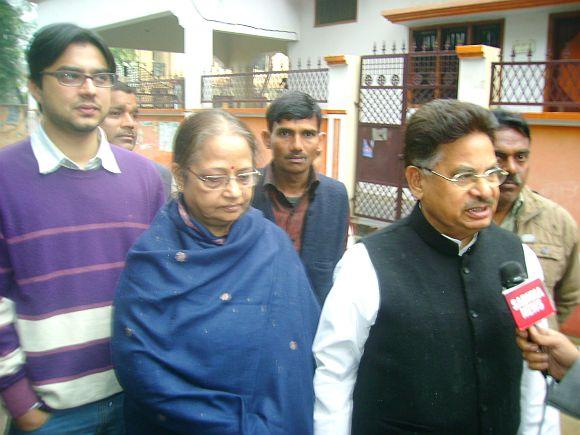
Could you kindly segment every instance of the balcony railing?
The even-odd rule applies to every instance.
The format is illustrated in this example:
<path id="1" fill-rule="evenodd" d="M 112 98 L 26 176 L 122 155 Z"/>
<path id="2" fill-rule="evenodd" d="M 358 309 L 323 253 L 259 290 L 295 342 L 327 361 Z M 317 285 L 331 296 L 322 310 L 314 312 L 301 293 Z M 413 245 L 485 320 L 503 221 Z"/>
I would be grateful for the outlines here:
<path id="1" fill-rule="evenodd" d="M 318 102 L 326 102 L 328 97 L 328 69 L 323 68 L 307 69 L 276 71 L 258 72 L 203 75 L 201 79 L 202 103 L 212 103 L 216 106 L 228 105 L 234 107 L 252 106 L 262 107 L 288 90 L 298 90 L 308 93 Z"/>
<path id="2" fill-rule="evenodd" d="M 142 80 L 134 82 L 128 82 L 129 85 L 136 89 L 136 93 L 139 107 L 144 108 L 169 109 L 175 109 L 184 108 L 184 78 L 176 78 L 174 79 L 162 79 Z"/>
<path id="3" fill-rule="evenodd" d="M 491 105 L 536 106 L 541 106 L 544 111 L 580 111 L 580 88 L 578 84 L 580 80 L 580 60 L 552 60 L 550 61 L 506 62 L 492 63 L 492 70 Z"/>

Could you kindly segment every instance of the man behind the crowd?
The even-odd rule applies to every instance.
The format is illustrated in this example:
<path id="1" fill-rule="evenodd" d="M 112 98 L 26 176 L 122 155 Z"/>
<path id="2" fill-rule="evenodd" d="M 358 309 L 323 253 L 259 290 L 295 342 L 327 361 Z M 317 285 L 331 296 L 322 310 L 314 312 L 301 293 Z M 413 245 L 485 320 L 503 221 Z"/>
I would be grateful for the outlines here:
<path id="1" fill-rule="evenodd" d="M 262 138 L 265 145 L 272 150 L 273 160 L 263 171 L 263 183 L 256 186 L 252 205 L 263 211 L 265 217 L 274 222 L 287 232 L 305 267 L 313 289 L 322 305 L 332 285 L 332 275 L 334 268 L 344 252 L 348 229 L 349 210 L 348 197 L 345 186 L 340 182 L 316 172 L 313 165 L 314 160 L 319 156 L 326 139 L 325 134 L 320 131 L 321 121 L 321 109 L 309 94 L 297 91 L 289 91 L 272 102 L 267 111 L 268 130 L 263 131 Z"/>
<path id="2" fill-rule="evenodd" d="M 151 163 L 144 158 L 109 144 L 99 126 L 109 110 L 111 88 L 115 82 L 115 63 L 111 52 L 97 34 L 72 24 L 54 24 L 43 28 L 36 33 L 26 54 L 30 72 L 29 90 L 40 106 L 43 121 L 28 139 L 0 150 L 0 313 L 0 390 L 3 401 L 13 419 L 11 433 L 25 433 L 42 428 L 42 433 L 105 433 L 111 435 L 124 433 L 121 389 L 113 371 L 110 352 L 111 308 L 114 291 L 129 248 L 150 223 L 164 199 L 160 177 Z"/>
<path id="3" fill-rule="evenodd" d="M 498 205 L 494 218 L 495 223 L 519 236 L 523 242 L 531 248 L 539 259 L 543 269 L 545 282 L 556 304 L 558 316 L 550 319 L 552 327 L 556 329 L 574 309 L 580 301 L 580 264 L 578 254 L 578 239 L 576 222 L 564 208 L 533 191 L 525 185 L 528 177 L 531 151 L 530 143 L 531 137 L 528 123 L 519 115 L 499 110 L 492 111 L 500 125 L 496 134 L 495 151 L 499 165 L 508 173 L 506 181 L 501 185 Z"/>
<path id="4" fill-rule="evenodd" d="M 512 234 L 491 224 L 499 193 L 499 186 L 507 174 L 497 166 L 493 145 L 496 122 L 488 111 L 476 105 L 450 100 L 436 100 L 421 107 L 411 118 L 407 126 L 404 152 L 408 185 L 418 202 L 409 216 L 367 237 L 347 251 L 337 268 L 335 281 L 324 306 L 313 348 L 317 364 L 315 379 L 315 432 L 320 435 L 411 433 L 514 435 L 522 422 L 521 433 L 537 432 L 544 386 L 540 375 L 526 371 L 525 382 L 521 383 L 523 362 L 513 336 L 514 323 L 501 292 L 499 267 L 505 260 L 517 260 L 526 266 L 530 277 L 542 276 L 536 256 Z M 546 426 L 553 424 L 554 433 L 560 432 L 555 410 L 546 416 Z M 520 415 L 520 384 L 523 395 Z M 538 405 L 530 405 L 532 396 Z"/>
<path id="5" fill-rule="evenodd" d="M 117 81 L 113 87 L 111 93 L 111 103 L 109 111 L 101 126 L 105 132 L 110 143 L 132 151 L 135 147 L 137 140 L 137 136 L 138 123 L 136 119 L 138 111 L 138 107 L 135 89 L 122 82 Z M 168 199 L 170 195 L 173 179 L 170 171 L 162 165 L 153 161 L 153 163 L 158 171 L 162 179 L 166 196 Z"/>

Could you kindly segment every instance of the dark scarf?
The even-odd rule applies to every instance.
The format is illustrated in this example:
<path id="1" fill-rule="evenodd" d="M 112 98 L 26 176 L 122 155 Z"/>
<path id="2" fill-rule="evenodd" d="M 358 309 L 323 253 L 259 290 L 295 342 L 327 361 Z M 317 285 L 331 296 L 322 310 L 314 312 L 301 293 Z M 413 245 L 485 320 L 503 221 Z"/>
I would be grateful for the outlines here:
<path id="1" fill-rule="evenodd" d="M 147 421 L 148 430 L 152 429 L 148 417 L 163 413 L 166 417 L 161 427 L 179 433 L 307 433 L 311 432 L 313 395 L 312 388 L 313 364 L 310 350 L 318 318 L 318 308 L 299 259 L 284 233 L 252 207 L 233 224 L 226 238 L 215 237 L 199 223 L 189 217 L 177 201 L 171 201 L 161 210 L 153 223 L 129 252 L 126 269 L 121 278 L 115 302 L 113 342 L 113 356 L 119 380 L 126 391 L 128 401 L 136 404 L 137 415 L 126 423 L 130 426 Z"/>

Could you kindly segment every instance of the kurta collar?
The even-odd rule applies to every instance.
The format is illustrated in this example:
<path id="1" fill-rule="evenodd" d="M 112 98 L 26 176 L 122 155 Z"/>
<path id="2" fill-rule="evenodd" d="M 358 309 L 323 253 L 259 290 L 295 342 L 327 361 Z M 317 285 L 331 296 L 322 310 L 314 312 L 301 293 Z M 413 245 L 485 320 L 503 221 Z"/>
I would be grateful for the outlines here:
<path id="1" fill-rule="evenodd" d="M 462 256 L 476 243 L 478 235 L 477 232 L 470 242 L 463 248 L 461 248 L 461 242 L 458 240 L 442 234 L 440 233 L 427 221 L 422 212 L 419 203 L 417 203 L 409 217 L 410 224 L 422 239 L 430 246 L 436 250 L 446 255 L 453 256 Z"/>

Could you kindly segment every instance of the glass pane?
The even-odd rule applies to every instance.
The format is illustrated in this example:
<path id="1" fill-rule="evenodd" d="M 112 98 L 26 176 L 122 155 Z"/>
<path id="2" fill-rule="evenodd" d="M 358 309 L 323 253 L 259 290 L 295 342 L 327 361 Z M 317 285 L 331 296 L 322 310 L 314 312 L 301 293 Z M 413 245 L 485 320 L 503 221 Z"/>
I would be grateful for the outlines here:
<path id="1" fill-rule="evenodd" d="M 494 24 L 475 25 L 473 28 L 473 44 L 482 44 L 494 47 L 500 48 L 500 34 L 501 28 L 500 23 L 492 23 Z"/>
<path id="2" fill-rule="evenodd" d="M 442 50 L 454 50 L 457 45 L 465 45 L 467 42 L 467 27 L 457 27 L 455 28 L 443 28 L 441 32 L 441 38 Z"/>
<path id="3" fill-rule="evenodd" d="M 357 0 L 316 0 L 316 24 L 328 24 L 338 22 L 355 20 L 357 13 Z"/>
<path id="4" fill-rule="evenodd" d="M 436 41 L 436 30 L 427 30 L 425 31 L 413 31 L 414 51 L 432 51 L 435 49 Z"/>

